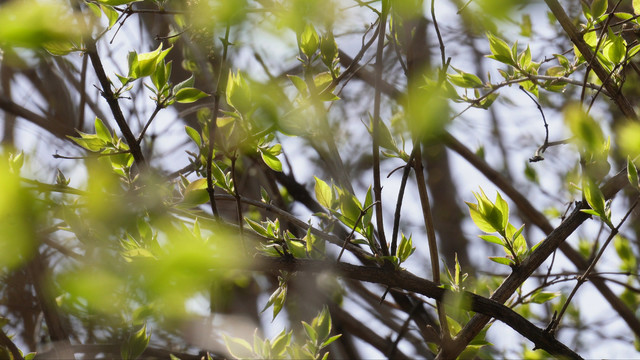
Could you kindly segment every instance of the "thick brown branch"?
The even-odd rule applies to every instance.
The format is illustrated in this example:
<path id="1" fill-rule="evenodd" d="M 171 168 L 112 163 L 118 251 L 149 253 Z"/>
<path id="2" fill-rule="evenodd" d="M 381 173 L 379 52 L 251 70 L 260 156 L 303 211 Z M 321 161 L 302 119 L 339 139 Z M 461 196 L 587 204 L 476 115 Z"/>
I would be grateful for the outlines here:
<path id="1" fill-rule="evenodd" d="M 442 288 L 430 281 L 418 277 L 406 271 L 396 271 L 370 266 L 359 266 L 343 263 L 336 263 L 324 261 L 275 258 L 262 258 L 254 259 L 248 270 L 269 271 L 305 271 L 317 273 L 330 271 L 340 276 L 356 280 L 379 284 L 421 294 L 430 298 L 482 314 L 482 316 L 495 318 L 503 322 L 528 339 L 535 343 L 535 347 L 543 349 L 553 355 L 574 359 L 580 359 L 581 357 L 542 329 L 537 327 L 516 312 L 500 303 L 469 292 L 453 292 Z"/>

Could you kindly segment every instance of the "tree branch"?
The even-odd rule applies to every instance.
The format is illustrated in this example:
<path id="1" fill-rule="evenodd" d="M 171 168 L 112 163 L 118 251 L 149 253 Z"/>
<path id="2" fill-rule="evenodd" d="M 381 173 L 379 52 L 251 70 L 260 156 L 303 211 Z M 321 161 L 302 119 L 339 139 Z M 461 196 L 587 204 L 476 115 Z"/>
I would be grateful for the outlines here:
<path id="1" fill-rule="evenodd" d="M 356 280 L 379 284 L 421 294 L 428 297 L 451 305 L 460 306 L 465 309 L 479 313 L 486 317 L 493 317 L 503 322 L 522 335 L 533 342 L 537 348 L 541 348 L 553 355 L 574 359 L 582 359 L 579 355 L 557 340 L 550 334 L 539 328 L 511 309 L 496 301 L 468 292 L 455 292 L 444 289 L 432 282 L 418 277 L 406 271 L 396 271 L 370 266 L 360 266 L 343 263 L 336 263 L 325 261 L 259 257 L 254 259 L 247 269 L 258 271 L 303 271 L 317 273 L 331 271 L 336 275 Z"/>
<path id="2" fill-rule="evenodd" d="M 87 53 L 91 61 L 102 88 L 101 93 L 106 100 L 110 108 L 116 122 L 134 158 L 134 160 L 139 169 L 144 172 L 148 167 L 141 150 L 140 145 L 137 141 L 125 119 L 116 97 L 111 89 L 111 83 L 106 74 L 100 58 L 97 52 L 96 44 L 92 39 L 87 42 Z"/>
<path id="3" fill-rule="evenodd" d="M 389 1 L 382 1 L 382 11 L 380 17 L 378 31 L 378 43 L 376 55 L 374 92 L 374 107 L 372 132 L 373 136 L 372 152 L 373 158 L 373 187 L 375 206 L 376 221 L 380 246 L 383 255 L 389 256 L 389 251 L 385 236 L 383 216 L 383 207 L 381 193 L 382 190 L 380 178 L 379 124 L 380 120 L 381 90 L 379 85 L 382 81 L 383 64 L 383 54 L 385 39 L 386 22 L 389 9 Z"/>
<path id="4" fill-rule="evenodd" d="M 591 50 L 573 24 L 573 23 L 557 0 L 545 0 L 545 2 L 562 27 L 573 43 L 591 66 L 593 71 L 603 83 L 608 93 L 626 117 L 632 120 L 637 120 L 637 116 L 632 106 L 628 100 L 620 91 L 613 81 L 609 79 L 609 73 L 602 66 L 598 60 L 594 59 L 594 55 Z"/>
<path id="5" fill-rule="evenodd" d="M 545 233 L 550 237 L 554 229 L 545 216 L 534 207 L 525 196 L 520 193 L 504 176 L 489 166 L 484 160 L 480 158 L 451 135 L 446 133 L 444 140 L 447 146 L 465 159 L 501 190 L 511 199 L 526 218 L 541 229 Z M 603 279 L 593 278 L 592 283 L 637 336 L 640 336 L 640 321 L 633 312 L 607 285 Z M 603 185 L 601 189 L 606 199 L 610 199 L 618 192 L 628 184 L 625 168 Z M 561 241 L 558 247 L 569 260 L 580 270 L 585 271 L 590 263 L 568 244 Z"/>

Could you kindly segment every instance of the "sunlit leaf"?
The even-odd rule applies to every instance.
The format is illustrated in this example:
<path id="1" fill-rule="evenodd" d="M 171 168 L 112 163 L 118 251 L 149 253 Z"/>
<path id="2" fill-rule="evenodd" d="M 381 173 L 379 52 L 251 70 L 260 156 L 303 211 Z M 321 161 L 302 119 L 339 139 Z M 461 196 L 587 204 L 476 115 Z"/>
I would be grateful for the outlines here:
<path id="1" fill-rule="evenodd" d="M 603 15 L 606 11 L 608 6 L 608 0 L 593 0 L 591 4 L 591 12 L 592 16 L 596 19 Z"/>
<path id="2" fill-rule="evenodd" d="M 269 152 L 265 151 L 261 151 L 260 153 L 262 158 L 266 165 L 270 167 L 272 169 L 279 172 L 282 172 L 282 164 L 281 162 L 276 156 Z"/>
<path id="3" fill-rule="evenodd" d="M 202 98 L 209 96 L 209 95 L 196 88 L 181 88 L 175 95 L 176 101 L 180 103 L 191 103 L 196 101 Z"/>
<path id="4" fill-rule="evenodd" d="M 315 187 L 315 192 L 316 198 L 321 205 L 329 210 L 332 206 L 333 202 L 333 191 L 329 185 L 322 180 L 314 176 L 316 182 Z"/>
<path id="5" fill-rule="evenodd" d="M 560 294 L 559 292 L 537 292 L 533 294 L 531 298 L 531 302 L 539 304 L 542 304 L 551 300 L 561 295 Z"/>
<path id="6" fill-rule="evenodd" d="M 601 191 L 597 184 L 592 180 L 587 177 L 583 179 L 582 185 L 583 189 L 583 194 L 588 203 L 595 213 L 602 218 L 606 218 L 605 207 L 605 201 L 604 196 Z"/>
<path id="7" fill-rule="evenodd" d="M 185 125 L 185 130 L 188 136 L 195 142 L 198 147 L 202 146 L 202 140 L 199 132 L 193 128 Z"/>
<path id="8" fill-rule="evenodd" d="M 318 48 L 319 42 L 319 37 L 313 25 L 309 23 L 305 27 L 300 36 L 300 47 L 302 51 L 308 58 L 312 57 Z"/>

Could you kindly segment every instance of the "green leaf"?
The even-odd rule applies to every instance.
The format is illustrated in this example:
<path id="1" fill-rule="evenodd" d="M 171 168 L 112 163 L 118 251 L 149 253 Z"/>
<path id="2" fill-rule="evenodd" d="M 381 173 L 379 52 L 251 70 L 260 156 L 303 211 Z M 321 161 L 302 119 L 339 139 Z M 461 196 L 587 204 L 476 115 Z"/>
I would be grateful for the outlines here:
<path id="1" fill-rule="evenodd" d="M 521 235 L 524 229 L 524 224 L 514 232 L 511 236 L 511 234 L 507 235 L 510 236 L 513 240 L 517 239 L 522 236 Z M 514 227 L 510 225 L 509 228 L 513 228 Z"/>
<path id="2" fill-rule="evenodd" d="M 191 103 L 196 101 L 202 98 L 209 96 L 209 95 L 196 88 L 181 88 L 175 95 L 176 101 L 180 103 Z"/>
<path id="3" fill-rule="evenodd" d="M 100 18 L 102 14 L 100 7 L 100 6 L 94 3 L 89 2 L 85 2 L 85 4 L 91 11 L 96 18 Z"/>
<path id="4" fill-rule="evenodd" d="M 598 37 L 595 31 L 589 31 L 591 32 L 587 32 L 583 35 L 583 39 L 593 50 L 597 44 L 598 40 Z"/>
<path id="5" fill-rule="evenodd" d="M 285 241 L 290 252 L 295 258 L 299 258 L 303 259 L 307 257 L 306 245 L 299 241 L 287 239 L 285 239 Z"/>
<path id="6" fill-rule="evenodd" d="M 532 67 L 531 54 L 530 48 L 528 45 L 524 52 L 522 52 L 518 58 L 518 61 L 521 69 L 526 70 L 524 71 L 528 70 Z"/>
<path id="7" fill-rule="evenodd" d="M 111 142 L 112 141 L 112 137 L 110 131 L 98 117 L 96 117 L 94 123 L 95 128 L 97 137 L 107 143 Z"/>
<path id="8" fill-rule="evenodd" d="M 175 94 L 181 90 L 181 89 L 194 87 L 195 83 L 195 78 L 193 74 L 189 77 L 189 78 L 177 84 L 173 87 L 173 94 Z"/>
<path id="9" fill-rule="evenodd" d="M 605 207 L 605 201 L 604 196 L 597 184 L 588 177 L 584 177 L 582 182 L 583 192 L 585 198 L 592 209 L 601 217 L 606 218 Z"/>
<path id="10" fill-rule="evenodd" d="M 227 182 L 227 178 L 224 173 L 221 169 L 217 164 L 216 162 L 212 162 L 212 175 L 215 180 L 215 185 L 219 186 L 228 191 L 230 191 L 229 185 Z"/>
<path id="11" fill-rule="evenodd" d="M 202 140 L 200 135 L 198 131 L 195 129 L 189 126 L 185 126 L 185 130 L 188 136 L 196 143 L 198 147 L 202 146 Z"/>
<path id="12" fill-rule="evenodd" d="M 633 18 L 633 15 L 629 13 L 623 12 L 618 12 L 614 13 L 614 17 L 615 16 L 622 20 L 629 20 Z"/>
<path id="13" fill-rule="evenodd" d="M 637 191 L 639 187 L 638 171 L 635 165 L 631 159 L 630 156 L 627 156 L 627 176 L 630 183 Z"/>
<path id="14" fill-rule="evenodd" d="M 372 190 L 372 186 L 370 186 L 367 191 L 364 202 L 363 209 L 364 210 L 369 208 L 367 212 L 363 217 L 363 222 L 365 226 L 370 223 L 373 215 L 373 209 L 369 207 L 374 203 L 373 202 Z"/>
<path id="15" fill-rule="evenodd" d="M 472 219 L 478 228 L 482 231 L 488 233 L 492 233 L 497 231 L 495 227 L 490 223 L 486 220 L 483 214 L 479 212 L 476 204 L 469 203 L 465 203 L 468 205 L 470 211 L 470 215 Z"/>
<path id="16" fill-rule="evenodd" d="M 334 195 L 333 191 L 329 185 L 322 180 L 314 176 L 316 182 L 315 187 L 315 192 L 316 198 L 320 204 L 327 209 L 331 209 L 333 204 L 334 199 Z"/>
<path id="17" fill-rule="evenodd" d="M 509 210 L 507 202 L 501 197 L 499 193 L 497 193 L 496 196 L 495 207 L 500 211 L 501 219 L 501 230 L 506 230 L 508 223 L 509 225 L 508 219 L 509 221 Z"/>
<path id="18" fill-rule="evenodd" d="M 287 286 L 285 282 L 279 289 L 281 291 L 276 291 L 277 295 L 274 300 L 273 305 L 273 312 L 272 319 L 275 319 L 279 313 L 282 309 L 285 303 L 287 294 Z"/>
<path id="19" fill-rule="evenodd" d="M 343 335 L 341 334 L 337 334 L 339 335 L 335 335 L 329 338 L 322 343 L 320 347 L 323 348 L 329 345 L 338 339 Z M 325 354 L 328 355 L 328 353 Z"/>
<path id="20" fill-rule="evenodd" d="M 119 14 L 113 7 L 101 4 L 100 7 L 103 12 L 107 17 L 108 21 L 109 19 L 109 24 L 108 29 L 110 29 L 114 26 L 117 21 L 119 17 Z"/>
<path id="21" fill-rule="evenodd" d="M 409 257 L 411 255 L 415 252 L 416 248 L 412 246 L 412 240 L 411 236 L 407 239 L 404 234 L 401 234 L 401 241 L 396 254 L 400 261 L 400 263 L 405 262 Z"/>
<path id="22" fill-rule="evenodd" d="M 334 60 L 338 57 L 338 47 L 332 32 L 329 32 L 323 36 L 320 40 L 320 52 L 321 58 L 324 64 L 331 70 L 332 70 Z"/>
<path id="23" fill-rule="evenodd" d="M 307 336 L 312 343 L 317 343 L 318 337 L 316 330 L 310 325 L 307 323 L 303 321 L 302 320 L 302 324 L 307 335 Z"/>
<path id="24" fill-rule="evenodd" d="M 162 44 L 160 44 L 156 50 L 147 53 L 137 54 L 134 51 L 135 56 L 135 60 L 132 61 L 130 52 L 129 64 L 130 62 L 129 77 L 135 78 L 139 78 L 152 75 L 156 69 L 156 66 L 161 62 L 171 49 L 162 50 Z"/>
<path id="25" fill-rule="evenodd" d="M 626 44 L 624 40 L 621 36 L 615 35 L 610 28 L 608 30 L 609 32 L 607 41 L 604 46 L 603 51 L 604 55 L 612 62 L 616 64 L 621 62 L 624 58 L 626 53 Z"/>
<path id="26" fill-rule="evenodd" d="M 332 83 L 333 79 L 333 78 L 330 73 L 331 72 L 323 72 L 314 76 L 314 84 L 316 88 L 320 91 L 324 90 L 326 88 Z"/>
<path id="27" fill-rule="evenodd" d="M 270 237 L 265 227 L 261 224 L 246 217 L 245 216 L 245 221 L 255 232 L 264 237 Z"/>
<path id="28" fill-rule="evenodd" d="M 129 336 L 129 338 L 122 344 L 121 349 L 121 355 L 123 359 L 130 360 L 137 359 L 143 353 L 146 348 L 148 344 L 150 339 L 150 335 L 147 335 L 146 328 L 146 323 L 142 328 L 135 333 Z"/>
<path id="29" fill-rule="evenodd" d="M 82 147 L 88 150 L 93 152 L 97 152 L 104 148 L 106 145 L 105 141 L 99 138 L 94 134 L 88 134 L 80 132 L 78 133 L 82 136 L 79 138 L 70 136 L 66 136 L 70 139 L 75 142 Z"/>
<path id="30" fill-rule="evenodd" d="M 495 262 L 499 264 L 511 266 L 516 264 L 514 262 L 512 259 L 504 257 L 489 257 L 490 260 Z"/>
<path id="31" fill-rule="evenodd" d="M 504 223 L 505 215 L 508 221 L 508 206 L 501 198 L 498 193 L 496 201 L 496 205 L 495 206 L 486 195 L 482 189 L 480 193 L 474 193 L 477 203 L 476 210 L 478 214 L 471 213 L 472 218 L 480 228 L 479 222 L 475 220 L 479 215 L 485 223 L 484 226 L 488 225 L 493 230 L 489 231 L 482 229 L 480 229 L 486 232 L 499 232 L 503 234 L 506 226 Z M 505 208 L 507 211 L 507 215 L 503 214 Z"/>
<path id="32" fill-rule="evenodd" d="M 227 103 L 233 107 L 242 114 L 248 113 L 251 107 L 252 101 L 251 90 L 241 71 L 236 73 L 230 72 L 227 83 L 226 92 L 226 97 Z"/>
<path id="33" fill-rule="evenodd" d="M 301 78 L 297 76 L 293 75 L 287 75 L 287 76 L 302 96 L 307 96 L 308 94 L 308 88 L 306 82 Z"/>
<path id="34" fill-rule="evenodd" d="M 640 0 L 633 0 L 632 3 L 633 10 L 635 15 L 640 15 Z"/>
<path id="35" fill-rule="evenodd" d="M 452 67 L 458 74 L 447 74 L 448 80 L 455 85 L 465 88 L 480 88 L 484 86 L 482 82 L 476 75 L 469 73 L 464 72 L 458 69 Z"/>
<path id="36" fill-rule="evenodd" d="M 339 194 L 340 208 L 343 216 L 349 220 L 347 225 L 351 227 L 355 226 L 359 228 L 361 224 L 356 224 L 356 222 L 360 216 L 362 210 L 362 206 L 356 197 L 352 194 L 346 191 L 338 189 Z"/>
<path id="37" fill-rule="evenodd" d="M 480 238 L 488 242 L 503 246 L 504 244 L 504 240 L 494 235 L 479 235 Z"/>
<path id="38" fill-rule="evenodd" d="M 303 53 L 310 59 L 315 53 L 318 48 L 319 42 L 319 37 L 315 29 L 312 24 L 308 23 L 305 27 L 300 37 L 300 47 Z"/>
<path id="39" fill-rule="evenodd" d="M 207 178 L 200 178 L 190 183 L 185 190 L 183 196 L 182 204 L 188 207 L 194 207 L 205 203 L 209 201 L 209 196 L 207 190 Z"/>
<path id="40" fill-rule="evenodd" d="M 592 209 L 584 209 L 580 211 L 582 212 L 591 215 L 598 216 L 599 218 L 600 214 L 600 213 Z"/>
<path id="41" fill-rule="evenodd" d="M 531 302 L 539 304 L 542 304 L 551 300 L 561 295 L 560 294 L 559 292 L 535 292 L 531 297 Z"/>
<path id="42" fill-rule="evenodd" d="M 515 65 L 515 62 L 512 53 L 511 49 L 505 41 L 495 36 L 490 33 L 486 33 L 490 44 L 490 49 L 493 55 L 487 56 L 503 63 L 511 65 Z"/>
<path id="43" fill-rule="evenodd" d="M 281 357 L 285 352 L 288 346 L 290 345 L 292 336 L 292 331 L 288 332 L 284 329 L 277 337 L 272 340 L 271 350 L 271 354 L 276 357 Z"/>
<path id="44" fill-rule="evenodd" d="M 545 75 L 551 76 L 555 76 L 559 77 L 564 75 L 566 70 L 564 67 L 560 66 L 554 66 L 549 68 L 548 68 L 545 73 Z"/>
<path id="45" fill-rule="evenodd" d="M 531 248 L 530 252 L 534 252 L 543 242 L 543 240 L 542 240 L 533 246 Z"/>
<path id="46" fill-rule="evenodd" d="M 167 83 L 170 73 L 171 66 L 171 62 L 165 65 L 163 62 L 160 62 L 151 76 L 152 83 L 154 84 L 155 88 L 159 91 L 164 88 Z"/>
<path id="47" fill-rule="evenodd" d="M 318 340 L 323 341 L 329 337 L 332 325 L 331 317 L 327 306 L 325 305 L 321 311 L 316 317 L 312 323 L 313 324 L 318 336 Z"/>
<path id="48" fill-rule="evenodd" d="M 42 44 L 43 48 L 53 56 L 63 56 L 68 54 L 74 51 L 78 50 L 77 44 L 76 46 L 75 43 L 68 41 L 60 41 L 58 42 L 50 42 Z"/>
<path id="49" fill-rule="evenodd" d="M 235 358 L 242 359 L 247 358 L 251 358 L 253 354 L 253 350 L 250 344 L 245 340 L 241 338 L 236 338 L 230 337 L 223 333 L 223 338 L 227 349 L 231 355 Z"/>
<path id="50" fill-rule="evenodd" d="M 597 19 L 605 13 L 607 9 L 608 5 L 608 1 L 606 0 L 593 0 L 591 4 L 591 13 L 594 19 Z"/>
<path id="51" fill-rule="evenodd" d="M 282 172 L 282 164 L 280 160 L 277 157 L 270 153 L 266 151 L 260 151 L 261 155 L 262 158 L 266 165 L 272 169 L 279 172 Z"/>
<path id="52" fill-rule="evenodd" d="M 260 189 L 261 197 L 261 201 L 266 204 L 270 204 L 271 203 L 271 199 L 268 192 L 261 186 Z"/>

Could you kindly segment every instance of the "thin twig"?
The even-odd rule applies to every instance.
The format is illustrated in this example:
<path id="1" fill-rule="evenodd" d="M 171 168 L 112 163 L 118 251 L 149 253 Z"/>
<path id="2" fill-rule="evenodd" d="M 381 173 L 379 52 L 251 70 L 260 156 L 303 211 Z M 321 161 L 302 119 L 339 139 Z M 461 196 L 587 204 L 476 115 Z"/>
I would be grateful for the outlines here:
<path id="1" fill-rule="evenodd" d="M 396 207 L 394 216 L 394 220 L 391 243 L 391 247 L 390 254 L 395 256 L 397 247 L 397 242 L 401 212 L 404 194 L 412 164 L 415 158 L 415 148 L 414 148 L 407 163 L 404 168 L 397 199 L 396 203 Z"/>
<path id="2" fill-rule="evenodd" d="M 414 167 L 419 195 L 422 208 L 423 220 L 427 235 L 432 273 L 433 283 L 440 284 L 440 278 L 439 257 L 435 230 L 428 193 L 426 187 L 426 183 L 422 164 L 421 145 L 417 140 L 414 144 L 414 152 L 415 158 L 414 163 Z M 437 310 L 440 323 L 443 348 L 448 344 L 451 338 L 449 330 L 448 323 L 444 307 L 442 303 L 437 300 Z"/>
<path id="3" fill-rule="evenodd" d="M 396 337 L 390 350 L 387 355 L 388 359 L 395 359 L 395 357 L 398 347 L 400 341 L 407 332 L 409 324 L 414 314 L 418 309 L 421 303 L 417 301 L 409 313 Z"/>
<path id="4" fill-rule="evenodd" d="M 389 1 L 383 1 L 378 30 L 378 43 L 376 55 L 374 96 L 373 133 L 373 142 L 372 149 L 373 161 L 374 199 L 376 202 L 376 221 L 377 225 L 379 242 L 383 255 L 389 256 L 389 250 L 386 241 L 384 228 L 382 200 L 381 196 L 380 165 L 379 137 L 380 135 L 379 126 L 380 118 L 381 96 L 380 84 L 382 81 L 383 65 L 383 55 L 387 17 L 390 5 Z"/>
<path id="5" fill-rule="evenodd" d="M 84 126 L 84 122 L 86 99 L 86 95 L 87 95 L 85 90 L 87 74 L 88 58 L 84 55 L 82 59 L 81 71 L 80 86 L 81 86 L 80 97 L 79 111 L 78 118 L 78 129 L 82 130 Z"/>
<path id="6" fill-rule="evenodd" d="M 549 146 L 549 126 L 547 122 L 543 111 L 541 105 L 537 102 L 533 96 L 526 91 L 521 84 L 518 88 L 525 93 L 536 105 L 541 114 L 543 121 L 545 129 L 545 138 L 544 142 L 536 151 L 534 156 L 528 160 L 531 162 L 535 162 L 539 161 L 544 160 L 543 154 Z"/>
<path id="7" fill-rule="evenodd" d="M 585 84 L 581 81 L 565 77 L 560 77 L 545 75 L 536 75 L 528 74 L 527 77 L 518 78 L 509 80 L 496 84 L 491 84 L 489 91 L 477 98 L 472 100 L 467 100 L 471 103 L 467 107 L 452 117 L 451 120 L 455 119 L 459 117 L 471 108 L 475 106 L 492 94 L 499 90 L 500 88 L 511 85 L 533 80 L 546 81 L 550 81 L 550 85 L 559 82 L 580 86 L 585 86 L 588 88 L 595 90 L 599 90 L 601 86 L 590 83 Z M 606 96 L 611 96 L 607 91 Z"/>
<path id="8" fill-rule="evenodd" d="M 375 206 L 375 202 L 366 208 L 360 211 L 360 213 L 356 221 L 354 226 L 353 226 L 349 235 L 345 238 L 344 243 L 337 258 L 336 262 L 340 262 L 342 256 L 345 249 L 347 245 L 353 237 L 355 233 L 357 226 L 357 225 L 371 208 Z"/>
<path id="9" fill-rule="evenodd" d="M 237 158 L 237 154 L 233 154 L 231 158 L 231 176 L 233 183 L 233 187 L 234 193 L 233 195 L 236 200 L 236 207 L 237 219 L 239 230 L 239 234 L 245 251 L 246 253 L 246 245 L 244 239 L 243 217 L 241 200 L 238 187 L 239 185 L 237 178 L 236 164 Z"/>
<path id="10" fill-rule="evenodd" d="M 157 103 L 155 108 L 153 112 L 143 128 L 138 137 L 136 141 L 139 145 L 141 143 L 146 132 L 148 128 L 160 110 L 164 108 L 164 103 L 160 102 L 161 103 Z"/>
<path id="11" fill-rule="evenodd" d="M 88 156 L 66 156 L 60 155 L 56 153 L 52 155 L 53 158 L 60 159 L 81 160 L 110 156 L 112 156 L 131 153 L 130 152 L 129 150 L 121 150 L 123 151 L 118 151 L 110 153 L 104 153 L 92 154 Z"/>
<path id="12" fill-rule="evenodd" d="M 593 260 L 591 262 L 589 266 L 584 273 L 577 278 L 577 283 L 570 293 L 558 314 L 545 330 L 554 335 L 559 324 L 571 301 L 578 290 L 588 279 L 607 247 L 613 239 L 619 232 L 620 227 L 625 223 L 627 219 L 638 204 L 640 199 L 640 197 L 637 197 L 617 226 L 613 228 L 608 237 Z"/>
<path id="13" fill-rule="evenodd" d="M 437 21 L 435 13 L 435 0 L 431 0 L 431 8 L 430 10 L 432 19 L 437 36 L 438 39 L 441 56 L 442 66 L 444 70 L 446 63 L 445 47 L 440 31 Z"/>
<path id="14" fill-rule="evenodd" d="M 217 76 L 214 99 L 213 115 L 208 127 L 209 133 L 209 141 L 207 155 L 206 171 L 207 181 L 207 190 L 209 197 L 212 213 L 215 219 L 219 219 L 219 215 L 215 199 L 215 187 L 214 189 L 212 170 L 213 156 L 215 145 L 215 139 L 217 127 L 217 121 L 220 104 L 221 93 L 223 92 L 223 86 L 226 86 L 226 74 L 225 70 L 229 43 L 230 24 L 227 24 L 225 32 L 225 36 L 223 42 L 223 53 L 222 58 Z"/>

